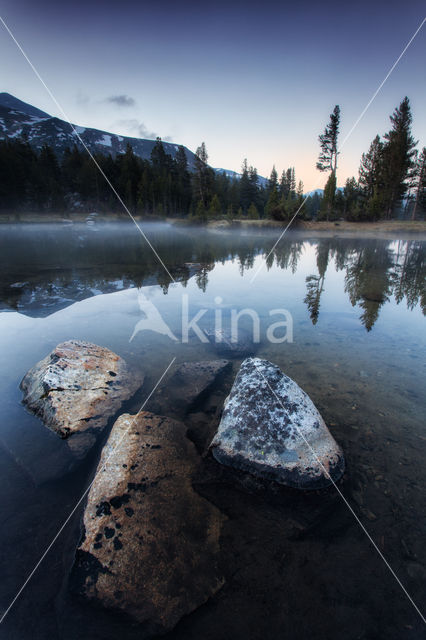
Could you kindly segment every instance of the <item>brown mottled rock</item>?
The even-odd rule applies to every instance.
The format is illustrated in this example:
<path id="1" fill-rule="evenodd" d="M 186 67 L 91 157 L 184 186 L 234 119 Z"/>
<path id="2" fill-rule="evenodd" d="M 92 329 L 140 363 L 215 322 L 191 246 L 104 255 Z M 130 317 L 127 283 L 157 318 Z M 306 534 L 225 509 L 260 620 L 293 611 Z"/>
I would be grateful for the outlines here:
<path id="1" fill-rule="evenodd" d="M 165 387 L 156 394 L 148 407 L 154 413 L 165 413 L 182 418 L 188 411 L 192 411 L 201 404 L 231 366 L 230 360 L 221 359 L 208 361 L 186 362 L 179 365 Z"/>
<path id="2" fill-rule="evenodd" d="M 181 617 L 188 614 L 201 605 L 224 584 L 217 567 L 220 532 L 224 517 L 218 509 L 194 491 L 190 480 L 199 462 L 194 445 L 187 439 L 185 426 L 181 422 L 146 412 L 134 416 L 127 414 L 120 416 L 114 425 L 100 460 L 84 514 L 84 533 L 71 576 L 71 590 L 105 607 L 123 612 L 144 625 L 143 629 L 151 634 L 161 633 L 174 627 Z"/>
<path id="3" fill-rule="evenodd" d="M 88 342 L 70 340 L 60 344 L 47 356 L 28 371 L 20 384 L 24 394 L 23 402 L 29 409 L 41 418 L 46 426 L 63 438 L 68 438 L 67 443 L 74 455 L 81 456 L 94 444 L 98 433 L 107 423 L 109 418 L 114 415 L 124 401 L 131 397 L 144 380 L 140 373 L 130 371 L 122 358 L 108 349 Z"/>

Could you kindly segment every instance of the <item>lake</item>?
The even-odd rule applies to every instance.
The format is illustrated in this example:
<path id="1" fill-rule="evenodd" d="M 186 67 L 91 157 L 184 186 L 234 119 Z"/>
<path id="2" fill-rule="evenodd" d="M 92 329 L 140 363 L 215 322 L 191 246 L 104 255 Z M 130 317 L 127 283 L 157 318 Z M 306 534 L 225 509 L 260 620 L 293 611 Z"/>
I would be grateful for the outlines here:
<path id="1" fill-rule="evenodd" d="M 62 441 L 24 408 L 19 383 L 26 372 L 60 342 L 74 337 L 108 347 L 145 374 L 144 387 L 123 408 L 135 413 L 174 357 L 177 363 L 218 358 L 213 345 L 189 329 L 186 341 L 184 325 L 200 312 L 199 330 L 210 330 L 218 321 L 229 330 L 232 316 L 240 313 L 240 330 L 250 336 L 254 317 L 260 331 L 255 353 L 277 364 L 310 395 L 345 454 L 347 468 L 339 489 L 415 603 L 422 609 L 426 593 L 426 506 L 426 420 L 425 378 L 426 372 L 426 241 L 415 237 L 337 237 L 290 231 L 270 253 L 278 232 L 201 229 L 146 222 L 142 227 L 167 269 L 163 268 L 133 223 L 6 225 L 0 226 L 0 387 L 2 414 L 0 437 L 0 482 L 1 502 L 0 563 L 1 567 L 0 610 L 6 609 L 74 507 L 93 476 L 107 432 L 81 465 L 66 474 L 62 472 L 59 451 Z M 164 639 L 234 640 L 290 638 L 329 639 L 420 638 L 425 631 L 422 620 L 351 511 L 333 487 L 313 492 L 267 488 L 260 492 L 213 477 L 198 489 L 228 516 L 220 544 L 226 584 L 211 600 L 183 620 Z M 8 639 L 141 638 L 136 626 L 95 608 L 78 608 L 68 595 L 66 580 L 80 536 L 80 504 L 0 627 L 0 636 Z M 219 409 L 241 361 L 234 358 L 232 374 L 210 401 Z M 161 314 L 163 332 L 148 318 L 153 307 Z M 272 323 L 286 320 L 274 333 L 276 340 L 270 341 Z M 205 443 L 198 441 L 193 423 L 194 440 L 201 451 Z"/>

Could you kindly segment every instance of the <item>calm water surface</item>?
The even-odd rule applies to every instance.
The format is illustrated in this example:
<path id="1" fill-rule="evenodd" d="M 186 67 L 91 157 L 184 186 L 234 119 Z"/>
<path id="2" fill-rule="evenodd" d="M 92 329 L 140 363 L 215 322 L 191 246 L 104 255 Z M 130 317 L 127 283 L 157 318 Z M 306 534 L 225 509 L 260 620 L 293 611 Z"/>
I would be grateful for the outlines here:
<path id="1" fill-rule="evenodd" d="M 202 343 L 192 332 L 187 345 L 144 328 L 141 306 L 152 301 L 176 337 L 181 338 L 182 294 L 187 296 L 190 317 L 205 308 L 200 327 L 211 328 L 220 309 L 225 329 L 230 323 L 231 309 L 253 308 L 260 318 L 260 343 L 256 354 L 275 362 L 310 394 L 345 453 L 348 468 L 340 489 L 420 609 L 426 611 L 425 415 L 426 339 L 426 242 L 413 237 L 371 238 L 318 237 L 299 233 L 287 234 L 252 284 L 251 278 L 274 243 L 277 234 L 208 231 L 149 224 L 143 227 L 176 281 L 171 281 L 132 224 L 106 225 L 33 225 L 0 227 L 0 387 L 2 414 L 0 429 L 0 490 L 1 498 L 0 561 L 1 568 L 0 607 L 4 611 L 92 478 L 102 443 L 73 472 L 63 475 L 60 447 L 63 443 L 22 407 L 19 383 L 26 371 L 58 343 L 69 338 L 88 340 L 112 349 L 146 374 L 145 386 L 125 408 L 135 412 L 170 361 L 206 360 L 217 357 L 211 345 Z M 226 584 L 220 593 L 182 622 L 166 637 L 172 639 L 415 638 L 426 637 L 424 624 L 334 488 L 305 495 L 294 491 L 259 494 L 214 480 L 199 490 L 229 515 L 221 543 Z M 0 628 L 0 634 L 7 639 L 141 638 L 138 628 L 95 609 L 75 612 L 67 594 L 66 579 L 80 535 L 81 508 L 77 510 Z M 270 310 L 284 307 L 293 317 L 293 343 L 272 344 L 265 339 L 271 321 Z M 240 324 L 250 330 L 248 316 Z"/>

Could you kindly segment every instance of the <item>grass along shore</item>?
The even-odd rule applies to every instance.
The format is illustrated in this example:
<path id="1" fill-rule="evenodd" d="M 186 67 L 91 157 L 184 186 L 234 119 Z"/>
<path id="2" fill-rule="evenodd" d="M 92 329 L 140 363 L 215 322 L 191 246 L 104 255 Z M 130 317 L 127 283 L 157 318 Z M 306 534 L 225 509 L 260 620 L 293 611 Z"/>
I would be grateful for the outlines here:
<path id="1" fill-rule="evenodd" d="M 303 231 L 328 234 L 351 234 L 376 235 L 384 233 L 403 233 L 426 234 L 426 221 L 390 220 L 374 222 L 323 221 L 305 221 L 296 219 L 289 228 L 295 231 Z M 239 227 L 243 229 L 253 228 L 258 229 L 266 228 L 285 229 L 287 222 L 282 222 L 264 219 L 260 220 L 239 220 L 230 221 L 222 220 L 212 221 L 206 224 L 208 228 L 222 229 Z"/>

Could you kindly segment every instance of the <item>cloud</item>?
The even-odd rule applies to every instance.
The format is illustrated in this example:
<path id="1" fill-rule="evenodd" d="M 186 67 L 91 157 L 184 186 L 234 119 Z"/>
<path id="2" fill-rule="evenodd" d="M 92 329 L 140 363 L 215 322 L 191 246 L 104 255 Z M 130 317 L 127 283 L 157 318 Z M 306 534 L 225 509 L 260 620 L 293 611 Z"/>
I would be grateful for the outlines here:
<path id="1" fill-rule="evenodd" d="M 90 101 L 90 99 L 88 95 L 79 90 L 76 96 L 76 101 L 78 105 L 82 106 L 86 106 Z"/>
<path id="2" fill-rule="evenodd" d="M 119 107 L 130 107 L 135 106 L 136 102 L 135 102 L 134 98 L 131 97 L 127 95 L 122 94 L 120 95 L 116 95 L 110 96 L 105 99 L 105 102 L 111 103 Z"/>
<path id="3" fill-rule="evenodd" d="M 129 134 L 133 137 L 137 137 L 149 139 L 155 139 L 158 137 L 158 133 L 150 131 L 144 124 L 136 119 L 124 119 L 116 122 L 113 129 L 124 131 L 122 130 L 127 130 Z M 171 142 L 172 140 L 171 136 L 166 136 L 161 139 L 166 142 Z"/>

